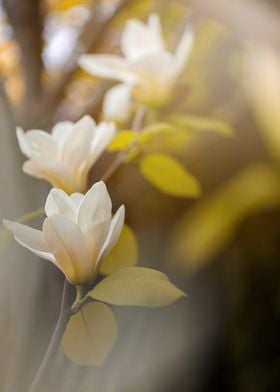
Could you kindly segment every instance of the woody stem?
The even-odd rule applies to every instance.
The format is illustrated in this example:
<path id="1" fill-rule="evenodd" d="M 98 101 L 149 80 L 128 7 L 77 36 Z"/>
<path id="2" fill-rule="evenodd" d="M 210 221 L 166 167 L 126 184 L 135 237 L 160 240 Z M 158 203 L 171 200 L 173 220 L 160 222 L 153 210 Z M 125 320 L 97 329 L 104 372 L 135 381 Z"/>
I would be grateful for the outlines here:
<path id="1" fill-rule="evenodd" d="M 60 343 L 69 320 L 71 316 L 71 305 L 72 299 L 70 293 L 71 284 L 65 279 L 63 290 L 61 305 L 58 320 L 47 350 L 40 366 L 29 390 L 29 392 L 40 392 L 46 374 L 51 364 L 56 353 Z"/>
<path id="2" fill-rule="evenodd" d="M 106 182 L 117 170 L 127 159 L 127 151 L 124 150 L 119 152 L 114 160 L 102 177 L 102 180 Z M 131 128 L 134 132 L 139 133 L 141 128 L 142 124 L 147 112 L 147 108 L 144 106 L 140 106 L 137 110 L 131 125 Z"/>

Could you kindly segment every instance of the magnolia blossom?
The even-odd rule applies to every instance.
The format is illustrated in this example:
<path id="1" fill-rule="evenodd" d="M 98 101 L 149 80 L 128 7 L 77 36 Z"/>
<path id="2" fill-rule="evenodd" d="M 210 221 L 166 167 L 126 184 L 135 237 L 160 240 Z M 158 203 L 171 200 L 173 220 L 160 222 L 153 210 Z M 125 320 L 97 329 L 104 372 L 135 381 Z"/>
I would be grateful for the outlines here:
<path id="1" fill-rule="evenodd" d="M 135 19 L 131 19 L 127 23 L 121 39 L 121 47 L 124 57 L 113 55 L 82 55 L 79 61 L 81 67 L 94 75 L 109 79 L 118 80 L 122 82 L 126 85 L 130 86 L 132 95 L 136 100 L 148 105 L 155 106 L 159 106 L 163 104 L 167 101 L 171 91 L 174 86 L 188 59 L 190 54 L 193 42 L 193 33 L 190 29 L 186 29 L 174 53 L 167 50 L 163 39 L 159 18 L 158 15 L 152 14 L 149 18 L 147 24 Z"/>
<path id="2" fill-rule="evenodd" d="M 52 189 L 46 201 L 45 210 L 47 217 L 44 222 L 42 231 L 37 230 L 15 222 L 4 220 L 3 222 L 6 228 L 12 231 L 17 242 L 28 249 L 33 253 L 55 264 L 64 274 L 70 283 L 77 285 L 91 284 L 95 279 L 100 263 L 113 247 L 117 241 L 123 228 L 125 211 L 124 206 L 120 207 L 112 218 L 112 203 L 104 182 L 98 182 L 84 195 L 80 193 L 75 193 L 70 196 L 58 189 Z"/>
<path id="3" fill-rule="evenodd" d="M 75 192 L 84 192 L 87 188 L 87 179 L 90 169 L 107 147 L 115 133 L 115 126 L 111 121 L 110 123 L 102 122 L 98 126 L 90 116 L 85 116 L 76 123 L 68 122 L 61 122 L 57 123 L 50 134 L 41 130 L 31 130 L 25 133 L 21 128 L 17 128 L 17 136 L 21 150 L 30 159 L 24 163 L 23 168 L 24 172 L 38 178 L 45 179 L 55 187 L 62 189 L 69 194 Z"/>

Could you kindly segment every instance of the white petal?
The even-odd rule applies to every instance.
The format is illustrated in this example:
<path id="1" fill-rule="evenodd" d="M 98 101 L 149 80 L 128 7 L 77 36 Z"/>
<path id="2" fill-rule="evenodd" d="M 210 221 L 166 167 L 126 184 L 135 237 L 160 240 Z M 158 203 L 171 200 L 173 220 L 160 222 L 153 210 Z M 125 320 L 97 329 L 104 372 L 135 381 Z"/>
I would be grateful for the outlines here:
<path id="1" fill-rule="evenodd" d="M 45 206 L 45 210 L 47 217 L 49 217 L 53 215 L 59 214 L 63 215 L 72 220 L 75 221 L 77 217 L 77 210 L 75 205 L 72 199 L 65 192 L 60 189 L 55 189 L 55 188 L 50 191 L 50 192 L 47 198 Z"/>
<path id="2" fill-rule="evenodd" d="M 171 71 L 170 66 L 172 65 L 173 57 L 171 53 L 167 51 L 161 52 L 150 54 L 140 59 L 133 61 L 130 66 L 133 72 L 139 75 L 137 79 L 143 78 L 144 83 L 145 82 L 144 78 L 161 78 L 161 76 Z"/>
<path id="3" fill-rule="evenodd" d="M 119 56 L 107 55 L 82 55 L 79 60 L 79 64 L 83 69 L 92 74 L 101 77 L 108 79 L 119 80 L 130 84 L 135 82 L 133 75 L 130 71 L 126 60 Z"/>
<path id="4" fill-rule="evenodd" d="M 54 126 L 52 130 L 52 134 L 55 140 L 62 146 L 68 138 L 69 137 L 74 125 L 73 122 L 67 121 L 63 121 L 65 122 L 59 122 Z"/>
<path id="5" fill-rule="evenodd" d="M 122 231 L 124 222 L 125 214 L 125 207 L 122 205 L 117 211 L 114 216 L 111 222 L 110 228 L 106 239 L 104 243 L 99 256 L 99 260 L 102 260 L 111 250 L 118 240 Z"/>
<path id="6" fill-rule="evenodd" d="M 39 130 L 31 130 L 25 133 L 26 139 L 29 145 L 32 150 L 32 159 L 42 159 L 47 161 L 52 160 L 57 156 L 58 152 L 58 148 L 56 143 L 52 136 L 46 132 Z"/>
<path id="7" fill-rule="evenodd" d="M 82 202 L 84 198 L 84 194 L 76 192 L 70 195 L 70 196 L 72 200 L 75 205 L 76 210 L 78 211 Z"/>
<path id="8" fill-rule="evenodd" d="M 131 87 L 125 84 L 120 84 L 115 86 L 108 90 L 104 97 L 103 106 L 103 112 L 106 118 L 108 119 L 126 121 L 129 117 L 131 113 L 132 108 Z"/>
<path id="9" fill-rule="evenodd" d="M 125 56 L 129 59 L 138 59 L 149 54 L 160 52 L 165 50 L 160 27 L 159 19 L 157 15 L 151 15 L 148 24 L 146 24 L 139 20 L 134 19 L 130 19 L 127 23 L 121 39 L 121 49 Z"/>
<path id="10" fill-rule="evenodd" d="M 174 57 L 174 73 L 175 73 L 179 74 L 183 69 L 189 58 L 191 51 L 193 47 L 194 37 L 194 33 L 188 28 L 187 28 L 184 33 L 177 47 Z"/>
<path id="11" fill-rule="evenodd" d="M 13 221 L 3 220 L 3 223 L 6 228 L 12 232 L 17 242 L 37 255 L 54 263 L 55 263 L 55 259 L 51 252 L 49 247 L 47 243 L 44 238 L 43 233 L 40 231 Z"/>
<path id="12" fill-rule="evenodd" d="M 82 284 L 88 282 L 91 276 L 92 267 L 90 262 L 82 233 L 78 225 L 62 215 L 55 215 L 45 219 L 43 226 L 43 231 L 44 237 L 56 259 L 57 263 L 69 281 L 75 284 Z"/>
<path id="13" fill-rule="evenodd" d="M 150 28 L 153 32 L 154 36 L 157 36 L 158 44 L 158 48 L 161 50 L 165 50 L 165 46 L 164 44 L 162 32 L 159 15 L 157 14 L 151 14 L 148 19 L 148 24 Z"/>
<path id="14" fill-rule="evenodd" d="M 40 166 L 33 161 L 31 160 L 29 160 L 25 162 L 24 161 L 23 168 L 24 173 L 25 173 L 40 179 L 47 179 L 48 181 L 48 177 L 46 175 L 45 171 L 42 170 Z"/>
<path id="15" fill-rule="evenodd" d="M 97 258 L 97 257 L 108 233 L 109 227 L 110 227 L 112 203 L 104 182 L 100 181 L 92 186 L 92 187 L 86 194 L 79 210 L 78 217 L 78 223 L 84 236 L 86 244 L 88 248 L 90 256 Z"/>
<path id="16" fill-rule="evenodd" d="M 75 184 L 75 179 L 70 177 L 68 172 L 66 168 L 60 165 L 56 165 L 56 162 L 51 162 L 53 163 L 52 167 L 45 167 L 43 166 L 45 162 L 43 160 L 39 161 L 28 160 L 24 163 L 23 167 L 23 171 L 28 174 L 35 177 L 40 179 L 44 179 L 51 183 L 55 187 L 59 187 L 57 188 L 63 189 L 69 193 L 71 193 L 80 187 L 80 184 Z"/>
<path id="17" fill-rule="evenodd" d="M 30 158 L 32 155 L 32 149 L 26 137 L 26 134 L 21 127 L 17 127 L 16 132 L 17 137 L 20 148 L 23 153 L 24 154 L 28 157 Z"/>
<path id="18" fill-rule="evenodd" d="M 70 135 L 66 141 L 62 153 L 62 161 L 70 167 L 72 167 L 74 172 L 79 169 L 79 166 L 87 159 L 90 149 L 91 142 L 94 136 L 95 132 L 95 123 L 90 116 L 85 116 L 75 124 L 72 130 Z"/>
<path id="19" fill-rule="evenodd" d="M 112 122 L 102 122 L 96 127 L 95 136 L 90 147 L 90 156 L 91 156 L 87 163 L 87 166 L 92 166 L 109 145 L 116 131 L 116 127 L 114 123 Z"/>

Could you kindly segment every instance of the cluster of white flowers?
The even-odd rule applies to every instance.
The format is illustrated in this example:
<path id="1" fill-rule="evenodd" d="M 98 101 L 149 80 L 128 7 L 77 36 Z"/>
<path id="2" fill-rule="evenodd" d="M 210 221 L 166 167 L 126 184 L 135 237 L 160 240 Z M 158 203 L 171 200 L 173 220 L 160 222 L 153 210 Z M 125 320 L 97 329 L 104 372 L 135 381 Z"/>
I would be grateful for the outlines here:
<path id="1" fill-rule="evenodd" d="M 68 122 L 60 122 L 52 130 L 51 134 L 40 130 L 31 130 L 25 133 L 21 128 L 17 128 L 17 136 L 21 150 L 28 158 L 23 167 L 25 172 L 35 177 L 49 181 L 54 188 L 50 192 L 45 206 L 46 218 L 40 231 L 15 222 L 4 220 L 5 226 L 12 231 L 16 240 L 35 254 L 54 263 L 65 275 L 69 282 L 77 285 L 92 284 L 97 273 L 99 264 L 117 242 L 124 224 L 124 206 L 120 207 L 112 218 L 112 203 L 105 185 L 102 181 L 95 184 L 87 192 L 89 171 L 108 146 L 117 130 L 114 122 L 103 122 L 97 125 L 91 117 L 85 116 L 76 123 Z M 124 120 L 130 115 L 132 101 L 155 107 L 162 105 L 166 102 L 189 56 L 193 40 L 193 34 L 188 28 L 184 33 L 174 54 L 168 51 L 165 46 L 158 15 L 151 15 L 146 24 L 138 20 L 129 20 L 121 39 L 121 47 L 124 57 L 107 55 L 85 55 L 80 58 L 81 67 L 93 74 L 105 78 L 117 80 L 123 82 L 108 91 L 104 101 L 104 113 L 107 118 Z"/>

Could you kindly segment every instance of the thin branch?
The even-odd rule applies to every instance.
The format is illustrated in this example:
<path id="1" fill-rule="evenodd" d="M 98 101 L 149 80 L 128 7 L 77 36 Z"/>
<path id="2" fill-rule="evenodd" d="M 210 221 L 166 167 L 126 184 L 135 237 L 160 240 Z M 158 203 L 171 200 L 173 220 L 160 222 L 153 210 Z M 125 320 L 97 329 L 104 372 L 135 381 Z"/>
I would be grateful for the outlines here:
<path id="1" fill-rule="evenodd" d="M 127 162 L 128 158 L 128 152 L 138 143 L 134 141 L 131 144 L 128 148 L 128 149 L 120 151 L 116 156 L 112 163 L 104 174 L 103 173 L 102 179 L 103 181 L 107 182 L 123 163 Z M 147 113 L 147 108 L 144 106 L 139 106 L 132 121 L 131 128 L 135 133 L 139 133 L 141 132 L 141 128 L 143 125 L 144 120 Z"/>
<path id="2" fill-rule="evenodd" d="M 41 387 L 47 372 L 53 360 L 59 346 L 65 330 L 71 316 L 71 307 L 72 303 L 71 290 L 71 286 L 69 282 L 65 279 L 63 290 L 61 306 L 58 320 L 54 332 L 47 350 L 42 362 L 30 388 L 29 392 L 41 392 Z"/>

